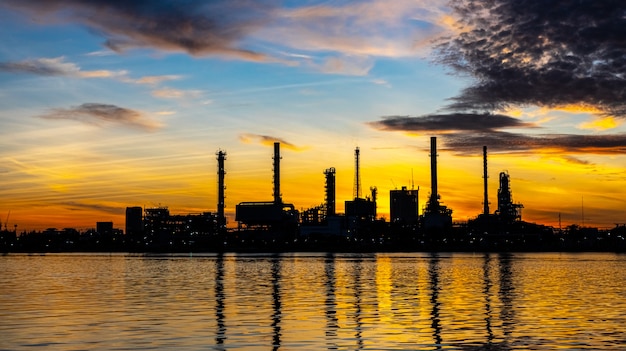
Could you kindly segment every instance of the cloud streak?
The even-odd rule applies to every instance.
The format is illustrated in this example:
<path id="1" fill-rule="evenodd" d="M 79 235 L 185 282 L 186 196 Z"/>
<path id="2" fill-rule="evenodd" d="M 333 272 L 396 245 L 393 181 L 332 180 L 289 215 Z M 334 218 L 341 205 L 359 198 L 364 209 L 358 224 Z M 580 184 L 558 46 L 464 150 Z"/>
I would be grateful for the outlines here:
<path id="1" fill-rule="evenodd" d="M 105 78 L 116 79 L 125 83 L 129 83 L 142 85 L 157 86 L 164 82 L 178 80 L 184 78 L 179 75 L 161 75 L 145 76 L 138 78 L 133 78 L 129 76 L 129 72 L 125 70 L 112 71 L 110 70 L 83 70 L 80 66 L 75 63 L 67 61 L 64 56 L 53 58 L 43 58 L 15 61 L 0 62 L 0 72 L 14 73 L 19 74 L 31 74 L 43 76 L 55 76 L 75 78 Z"/>
<path id="2" fill-rule="evenodd" d="M 379 121 L 367 123 L 372 127 L 376 129 L 387 131 L 422 132 L 450 133 L 463 132 L 483 132 L 492 131 L 505 128 L 535 128 L 534 124 L 523 122 L 515 118 L 503 115 L 495 114 L 482 114 L 456 113 L 454 114 L 437 114 L 414 117 L 408 116 L 388 116 Z"/>
<path id="3" fill-rule="evenodd" d="M 82 78 L 110 78 L 123 77 L 127 75 L 127 71 L 117 71 L 103 70 L 83 71 L 79 66 L 74 63 L 66 61 L 64 57 L 58 57 L 54 58 L 41 58 L 28 60 L 8 62 L 0 62 L 0 71 L 12 73 L 24 73 L 45 76 L 62 76 Z"/>
<path id="4" fill-rule="evenodd" d="M 143 113 L 114 105 L 94 103 L 85 103 L 79 106 L 68 108 L 56 108 L 45 114 L 38 117 L 51 120 L 70 120 L 79 121 L 87 124 L 100 125 L 103 123 L 120 125 L 152 131 L 162 126 L 157 122 L 149 119 Z"/>
<path id="5" fill-rule="evenodd" d="M 603 115 L 626 117 L 626 2 L 616 0 L 599 1 L 537 0 L 456 0 L 451 2 L 461 32 L 440 43 L 437 50 L 437 61 L 452 68 L 457 73 L 470 75 L 475 78 L 475 84 L 463 90 L 448 107 L 453 110 L 500 110 L 512 106 L 528 106 L 557 107 L 574 104 L 595 107 Z"/>
<path id="6" fill-rule="evenodd" d="M 255 142 L 265 146 L 273 146 L 274 142 L 279 142 L 283 148 L 294 151 L 302 151 L 307 148 L 296 146 L 295 144 L 288 142 L 283 139 L 271 136 L 247 133 L 244 133 L 239 135 L 239 140 L 244 143 L 251 143 Z"/>
<path id="7" fill-rule="evenodd" d="M 466 134 L 461 133 L 449 134 L 443 136 L 445 146 L 441 149 L 452 150 L 461 153 L 478 153 L 482 146 L 487 145 L 492 152 L 507 152 L 524 153 L 535 152 L 563 154 L 594 154 L 617 155 L 626 153 L 626 134 L 598 135 L 552 134 L 527 135 L 523 134 L 493 131 L 488 133 Z"/>

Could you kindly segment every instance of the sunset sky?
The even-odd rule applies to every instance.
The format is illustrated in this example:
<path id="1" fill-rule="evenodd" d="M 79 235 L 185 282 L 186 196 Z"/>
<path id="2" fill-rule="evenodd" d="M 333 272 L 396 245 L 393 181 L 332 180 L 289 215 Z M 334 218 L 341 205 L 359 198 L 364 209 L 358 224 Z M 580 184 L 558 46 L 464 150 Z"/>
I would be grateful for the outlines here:
<path id="1" fill-rule="evenodd" d="M 560 212 L 563 226 L 575 223 L 609 228 L 626 220 L 626 21 L 625 1 L 416 0 L 326 1 L 219 0 L 215 1 L 0 0 L 0 221 L 20 231 L 56 227 L 92 228 L 96 221 L 113 221 L 115 226 L 123 229 L 126 206 L 167 206 L 175 215 L 217 210 L 217 150 L 226 150 L 226 210 L 231 227 L 237 202 L 272 200 L 272 143 L 281 142 L 282 199 L 302 210 L 323 203 L 324 169 L 336 167 L 338 212 L 343 212 L 343 202 L 353 197 L 355 147 L 360 147 L 363 193 L 375 185 L 379 192 L 378 213 L 388 219 L 390 190 L 413 184 L 420 187 L 420 207 L 430 194 L 429 137 L 438 136 L 439 190 L 442 202 L 453 210 L 454 221 L 466 221 L 482 212 L 482 145 L 489 148 L 489 194 L 492 213 L 497 208 L 498 173 L 509 171 L 514 202 L 523 203 L 523 220 L 557 226 Z"/>

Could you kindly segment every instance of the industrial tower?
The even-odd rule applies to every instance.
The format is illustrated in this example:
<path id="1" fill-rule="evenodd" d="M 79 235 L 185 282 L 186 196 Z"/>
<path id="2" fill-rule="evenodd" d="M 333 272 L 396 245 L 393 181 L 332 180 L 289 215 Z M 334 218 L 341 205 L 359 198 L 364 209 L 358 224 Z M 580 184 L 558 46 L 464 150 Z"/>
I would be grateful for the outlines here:
<path id="1" fill-rule="evenodd" d="M 275 141 L 274 146 L 273 169 L 273 179 L 274 183 L 273 194 L 275 204 L 282 204 L 282 200 L 280 190 L 280 159 L 281 161 L 280 152 L 280 143 Z"/>
<path id="2" fill-rule="evenodd" d="M 440 204 L 439 201 L 440 197 L 438 193 L 437 164 L 437 160 L 436 137 L 431 137 L 430 140 L 431 175 L 431 194 L 429 200 L 426 205 L 422 218 L 422 228 L 427 231 L 448 229 L 452 226 L 452 210 Z"/>
<path id="3" fill-rule="evenodd" d="M 355 199 L 362 198 L 361 182 L 360 173 L 360 151 L 359 147 L 355 147 L 355 168 L 354 189 L 353 187 L 354 194 L 353 198 Z"/>
<path id="4" fill-rule="evenodd" d="M 487 161 L 487 146 L 483 146 L 483 171 L 484 187 L 483 214 L 486 216 L 490 215 L 489 214 L 489 210 L 488 189 L 488 182 Z"/>
<path id="5" fill-rule="evenodd" d="M 335 181 L 336 181 L 335 177 L 336 171 L 334 167 L 329 168 L 324 171 L 325 177 L 325 196 L 326 216 L 335 216 L 336 212 L 336 188 Z"/>
<path id="6" fill-rule="evenodd" d="M 523 208 L 523 204 L 515 204 L 512 202 L 512 198 L 510 186 L 510 178 L 508 172 L 501 172 L 499 176 L 500 184 L 498 191 L 498 209 L 496 212 L 497 215 L 505 221 L 510 222 L 517 221 L 521 221 L 521 208 Z"/>
<path id="7" fill-rule="evenodd" d="M 224 165 L 226 158 L 226 151 L 218 150 L 217 154 L 218 168 L 218 196 L 217 211 L 218 231 L 222 232 L 226 229 L 225 206 L 225 169 Z"/>

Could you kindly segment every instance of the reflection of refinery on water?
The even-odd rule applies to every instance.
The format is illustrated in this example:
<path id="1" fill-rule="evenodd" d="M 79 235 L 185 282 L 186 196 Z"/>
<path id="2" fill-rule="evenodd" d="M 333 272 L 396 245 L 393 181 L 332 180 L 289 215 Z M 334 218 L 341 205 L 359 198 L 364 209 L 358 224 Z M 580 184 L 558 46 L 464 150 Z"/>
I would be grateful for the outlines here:
<path id="1" fill-rule="evenodd" d="M 236 205 L 235 214 L 236 228 L 228 229 L 225 211 L 225 168 L 226 152 L 221 150 L 216 153 L 218 164 L 217 212 L 185 215 L 171 215 L 166 207 L 149 208 L 131 207 L 126 208 L 126 234 L 113 228 L 112 222 L 97 222 L 97 229 L 81 233 L 71 229 L 58 230 L 51 228 L 43 232 L 17 235 L 17 230 L 11 232 L 6 228 L 0 232 L 0 251 L 22 250 L 41 251 L 102 250 L 156 251 L 191 250 L 203 251 L 238 250 L 381 250 L 428 250 L 441 249 L 464 250 L 574 250 L 587 248 L 621 250 L 626 249 L 626 225 L 617 225 L 612 232 L 601 232 L 594 228 L 585 228 L 572 225 L 565 231 L 522 221 L 521 214 L 522 204 L 513 203 L 508 172 L 499 173 L 499 182 L 497 210 L 490 214 L 488 197 L 487 146 L 483 147 L 483 168 L 484 188 L 483 213 L 463 224 L 452 224 L 452 210 L 442 204 L 438 189 L 436 137 L 430 137 L 430 150 L 431 192 L 420 216 L 419 211 L 419 189 L 403 187 L 390 191 L 390 222 L 377 218 L 377 187 L 369 187 L 370 195 L 363 197 L 360 170 L 360 148 L 356 148 L 354 154 L 355 161 L 353 199 L 345 201 L 343 214 L 336 212 L 336 170 L 333 166 L 323 171 L 325 182 L 324 202 L 318 206 L 298 211 L 294 205 L 283 201 L 280 177 L 280 143 L 274 143 L 273 169 L 273 199 L 269 201 L 242 202 Z"/>

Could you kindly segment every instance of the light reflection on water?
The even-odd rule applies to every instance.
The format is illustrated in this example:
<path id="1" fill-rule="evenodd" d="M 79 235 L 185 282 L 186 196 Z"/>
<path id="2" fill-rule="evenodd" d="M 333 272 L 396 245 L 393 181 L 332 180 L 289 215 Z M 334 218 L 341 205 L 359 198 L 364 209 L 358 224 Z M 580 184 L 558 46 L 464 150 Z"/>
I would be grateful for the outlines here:
<path id="1" fill-rule="evenodd" d="M 0 350 L 46 349 L 73 350 L 96 349 L 119 350 L 137 349 L 206 350 L 378 350 L 382 349 L 425 350 L 602 349 L 626 349 L 626 256 L 611 254 L 412 254 L 324 254 L 160 256 L 100 255 L 9 255 L 0 257 Z"/>

